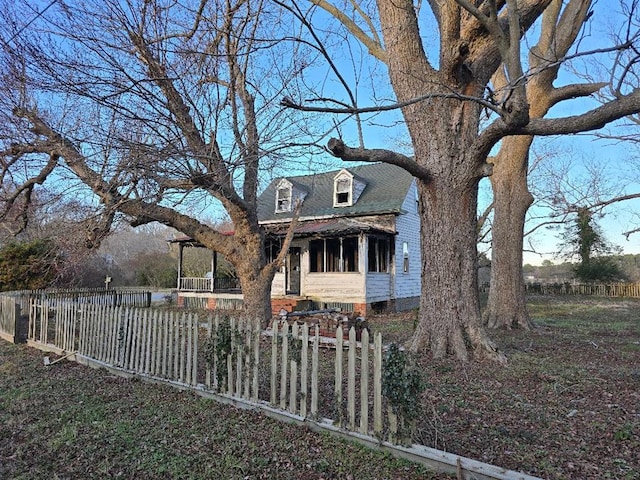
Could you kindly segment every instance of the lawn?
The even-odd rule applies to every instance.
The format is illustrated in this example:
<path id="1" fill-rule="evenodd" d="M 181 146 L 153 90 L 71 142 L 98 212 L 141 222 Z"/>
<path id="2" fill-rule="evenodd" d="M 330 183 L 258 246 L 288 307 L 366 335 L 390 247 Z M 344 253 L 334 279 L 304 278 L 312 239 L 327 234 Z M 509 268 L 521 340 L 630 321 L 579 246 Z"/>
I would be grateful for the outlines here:
<path id="1" fill-rule="evenodd" d="M 438 479 L 447 477 L 428 472 L 421 467 L 324 434 L 315 433 L 305 428 L 279 422 L 257 413 L 233 408 L 171 387 L 113 376 L 104 370 L 94 370 L 68 361 L 44 367 L 43 353 L 37 350 L 0 341 L 0 479 L 87 479 L 91 478 L 190 479 L 318 479 L 341 478 L 366 479 Z"/>
<path id="2" fill-rule="evenodd" d="M 41 351 L 0 342 L 0 478 L 36 479 L 78 478 L 263 478 L 276 479 L 367 478 L 412 479 L 444 478 L 402 461 L 298 426 L 281 423 L 254 412 L 243 411 L 165 386 L 125 379 L 65 361 L 45 368 Z M 421 401 L 422 418 L 416 429 L 420 443 L 518 471 L 550 479 L 640 479 L 640 301 L 563 297 L 532 297 L 528 305 L 536 327 L 530 331 L 491 332 L 509 358 L 508 366 L 422 361 L 420 367 L 428 384 Z M 410 337 L 414 314 L 376 316 L 369 319 L 374 331 L 382 331 L 384 340 L 401 341 Z"/>
<path id="3" fill-rule="evenodd" d="M 420 443 L 503 467 L 549 479 L 640 479 L 640 300 L 595 299 L 588 297 L 531 297 L 528 308 L 536 327 L 530 331 L 490 332 L 509 359 L 507 368 L 489 364 L 469 364 L 463 367 L 453 361 L 422 362 L 420 366 L 429 384 L 422 398 L 423 420 L 417 429 Z M 383 330 L 383 338 L 406 339 L 409 334 L 400 326 L 414 321 L 405 317 L 371 319 L 374 329 Z"/>

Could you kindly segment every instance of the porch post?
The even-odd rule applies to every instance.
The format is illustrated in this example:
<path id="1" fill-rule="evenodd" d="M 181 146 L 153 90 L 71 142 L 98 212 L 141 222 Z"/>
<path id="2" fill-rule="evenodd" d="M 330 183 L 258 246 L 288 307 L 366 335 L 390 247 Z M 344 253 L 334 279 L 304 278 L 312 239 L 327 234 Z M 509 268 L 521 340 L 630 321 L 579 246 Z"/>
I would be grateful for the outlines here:
<path id="1" fill-rule="evenodd" d="M 183 268 L 183 248 L 184 248 L 182 243 L 178 243 L 179 247 L 178 277 L 177 280 L 177 289 L 181 291 L 182 266 Z"/>
<path id="2" fill-rule="evenodd" d="M 215 292 L 215 281 L 217 269 L 217 251 L 214 250 L 212 251 L 211 268 L 212 275 L 211 280 L 211 292 Z"/>

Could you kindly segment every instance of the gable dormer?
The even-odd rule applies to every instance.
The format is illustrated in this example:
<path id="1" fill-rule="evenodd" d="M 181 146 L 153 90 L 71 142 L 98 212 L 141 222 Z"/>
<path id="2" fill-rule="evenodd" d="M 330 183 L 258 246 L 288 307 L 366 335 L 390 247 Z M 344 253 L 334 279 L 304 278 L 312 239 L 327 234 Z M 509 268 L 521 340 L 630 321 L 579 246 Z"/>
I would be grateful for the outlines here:
<path id="1" fill-rule="evenodd" d="M 352 173 L 345 169 L 342 169 L 334 178 L 333 207 L 348 207 L 354 205 L 357 201 L 360 195 L 366 186 L 366 183 L 355 177 Z"/>
<path id="2" fill-rule="evenodd" d="M 306 193 L 303 189 L 297 187 L 290 181 L 283 177 L 276 186 L 275 199 L 275 213 L 289 213 L 293 211 L 293 206 L 298 202 L 304 200 Z"/>

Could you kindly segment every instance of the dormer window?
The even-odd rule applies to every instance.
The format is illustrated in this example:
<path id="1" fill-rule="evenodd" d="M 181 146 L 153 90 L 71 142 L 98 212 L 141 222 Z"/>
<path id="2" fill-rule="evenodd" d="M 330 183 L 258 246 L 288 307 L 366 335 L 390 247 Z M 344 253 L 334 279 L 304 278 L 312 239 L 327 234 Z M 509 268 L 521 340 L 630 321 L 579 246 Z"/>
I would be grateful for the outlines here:
<path id="1" fill-rule="evenodd" d="M 291 212 L 292 200 L 292 184 L 289 182 L 283 179 L 278 186 L 276 190 L 276 207 L 275 209 L 276 213 L 280 213 Z"/>
<path id="2" fill-rule="evenodd" d="M 307 194 L 304 189 L 296 185 L 284 177 L 277 184 L 275 190 L 275 213 L 288 213 L 292 212 L 294 207 L 303 201 Z"/>
<path id="3" fill-rule="evenodd" d="M 344 168 L 334 177 L 333 207 L 348 207 L 355 204 L 366 186 L 366 184 L 360 179 Z"/>
<path id="4" fill-rule="evenodd" d="M 280 188 L 277 192 L 277 201 L 276 212 L 291 212 L 291 188 Z"/>
<path id="5" fill-rule="evenodd" d="M 347 206 L 351 205 L 351 194 L 352 190 L 351 185 L 352 183 L 350 178 L 340 178 L 336 180 L 335 191 L 335 198 L 334 203 L 336 206 L 341 205 Z"/>

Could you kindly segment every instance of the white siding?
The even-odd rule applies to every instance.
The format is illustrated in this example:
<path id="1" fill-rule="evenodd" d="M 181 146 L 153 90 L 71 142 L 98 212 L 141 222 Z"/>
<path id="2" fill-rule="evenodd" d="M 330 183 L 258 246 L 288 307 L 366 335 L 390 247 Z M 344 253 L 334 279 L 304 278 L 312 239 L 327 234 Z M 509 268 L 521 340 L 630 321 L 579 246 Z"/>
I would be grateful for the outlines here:
<path id="1" fill-rule="evenodd" d="M 383 301 L 387 301 L 392 298 L 393 284 L 393 275 L 390 273 L 374 273 L 367 273 L 367 295 L 366 302 L 370 303 Z"/>
<path id="2" fill-rule="evenodd" d="M 417 208 L 416 191 L 415 179 L 410 188 L 404 201 L 402 209 L 403 213 L 397 217 L 396 224 L 397 233 L 395 241 L 395 269 L 396 273 L 395 288 L 395 298 L 402 298 L 419 297 L 421 290 L 421 260 L 420 237 L 420 220 Z M 403 242 L 407 242 L 409 250 L 409 273 L 403 273 Z"/>
<path id="3" fill-rule="evenodd" d="M 301 295 L 313 299 L 320 299 L 325 302 L 365 303 L 365 276 L 364 272 L 365 264 L 364 243 L 361 239 L 359 243 L 359 272 L 309 272 L 310 267 L 308 242 L 302 245 L 301 266 Z"/>
<path id="4" fill-rule="evenodd" d="M 285 291 L 286 277 L 285 273 L 282 270 L 275 273 L 272 285 L 271 296 L 278 296 L 285 295 Z"/>

